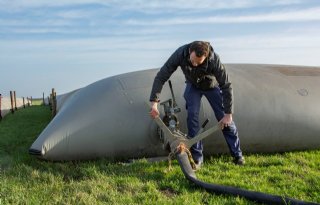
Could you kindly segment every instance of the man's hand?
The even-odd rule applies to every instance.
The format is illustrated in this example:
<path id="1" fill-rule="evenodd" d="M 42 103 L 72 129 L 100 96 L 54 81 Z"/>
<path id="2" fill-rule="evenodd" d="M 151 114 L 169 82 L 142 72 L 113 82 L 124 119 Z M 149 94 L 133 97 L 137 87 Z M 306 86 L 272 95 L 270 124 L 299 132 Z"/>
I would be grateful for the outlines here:
<path id="1" fill-rule="evenodd" d="M 219 121 L 220 127 L 221 129 L 225 129 L 224 128 L 229 126 L 232 122 L 232 114 L 225 114 L 223 118 Z"/>
<path id="2" fill-rule="evenodd" d="M 157 107 L 158 103 L 156 102 L 151 102 L 151 107 L 152 107 L 150 112 L 149 113 L 150 115 L 153 119 L 159 116 L 159 112 Z"/>

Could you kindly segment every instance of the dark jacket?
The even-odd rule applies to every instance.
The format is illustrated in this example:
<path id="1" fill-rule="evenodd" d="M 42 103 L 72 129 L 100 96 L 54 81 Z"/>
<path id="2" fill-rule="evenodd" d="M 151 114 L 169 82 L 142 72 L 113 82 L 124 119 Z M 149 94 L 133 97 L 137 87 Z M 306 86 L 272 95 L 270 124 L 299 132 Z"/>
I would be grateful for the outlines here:
<path id="1" fill-rule="evenodd" d="M 187 44 L 182 46 L 176 50 L 162 67 L 155 77 L 150 97 L 150 101 L 159 101 L 159 96 L 161 92 L 162 88 L 164 84 L 170 77 L 175 70 L 180 66 L 185 76 L 187 82 L 192 83 L 196 87 L 201 90 L 206 90 L 214 88 L 215 86 L 219 86 L 222 92 L 223 102 L 224 109 L 225 113 L 229 114 L 233 112 L 232 94 L 232 90 L 231 83 L 228 78 L 224 65 L 220 61 L 219 56 L 215 53 L 211 46 L 211 51 L 209 57 L 200 65 L 195 68 L 192 65 L 189 59 L 190 59 L 189 48 L 191 44 Z"/>

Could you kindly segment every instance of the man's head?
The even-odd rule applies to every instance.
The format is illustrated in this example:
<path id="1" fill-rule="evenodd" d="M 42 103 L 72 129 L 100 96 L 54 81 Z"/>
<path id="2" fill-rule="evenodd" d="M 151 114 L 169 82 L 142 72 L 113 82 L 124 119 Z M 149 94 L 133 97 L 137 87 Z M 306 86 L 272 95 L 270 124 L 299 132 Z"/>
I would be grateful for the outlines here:
<path id="1" fill-rule="evenodd" d="M 196 67 L 202 64 L 209 55 L 210 53 L 210 45 L 208 42 L 200 41 L 193 41 L 195 42 L 191 43 L 189 50 L 190 56 L 190 61 L 193 66 Z"/>

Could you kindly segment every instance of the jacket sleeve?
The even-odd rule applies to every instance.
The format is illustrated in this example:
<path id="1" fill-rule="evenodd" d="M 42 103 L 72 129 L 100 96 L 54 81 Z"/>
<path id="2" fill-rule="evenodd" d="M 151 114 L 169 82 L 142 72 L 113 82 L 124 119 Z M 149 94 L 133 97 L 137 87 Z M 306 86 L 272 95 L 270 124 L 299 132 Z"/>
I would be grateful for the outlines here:
<path id="1" fill-rule="evenodd" d="M 176 72 L 176 70 L 180 63 L 181 55 L 181 49 L 177 49 L 170 57 L 157 74 L 154 80 L 150 96 L 150 101 L 160 102 L 158 101 L 160 101 L 159 97 L 164 84 L 170 77 L 175 70 Z"/>
<path id="2" fill-rule="evenodd" d="M 232 114 L 233 112 L 233 93 L 231 81 L 229 81 L 228 75 L 223 64 L 222 64 L 218 55 L 216 54 L 215 53 L 214 60 L 214 76 L 215 76 L 220 88 L 222 92 L 223 101 L 224 111 L 227 114 Z"/>

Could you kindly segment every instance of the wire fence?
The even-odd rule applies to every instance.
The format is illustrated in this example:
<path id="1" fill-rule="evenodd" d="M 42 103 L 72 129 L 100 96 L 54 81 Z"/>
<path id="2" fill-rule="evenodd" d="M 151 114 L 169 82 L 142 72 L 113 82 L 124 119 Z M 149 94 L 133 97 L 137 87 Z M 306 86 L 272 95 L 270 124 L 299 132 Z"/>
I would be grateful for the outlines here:
<path id="1" fill-rule="evenodd" d="M 0 94 L 0 120 L 2 120 L 4 116 L 10 113 L 14 114 L 17 110 L 21 108 L 25 108 L 27 106 L 31 106 L 32 104 L 32 97 L 26 97 L 28 98 L 23 97 L 17 98 L 16 91 L 10 91 L 10 97 L 2 96 L 4 95 Z"/>
<path id="2" fill-rule="evenodd" d="M 13 114 L 19 110 L 19 109 L 29 107 L 33 105 L 33 101 L 37 105 L 49 105 L 52 112 L 52 117 L 56 116 L 57 110 L 57 99 L 55 91 L 53 87 L 51 94 L 46 99 L 44 94 L 43 92 L 42 98 L 33 99 L 31 95 L 31 97 L 17 97 L 16 92 L 17 91 L 10 91 L 10 96 L 4 96 L 0 93 L 0 122 L 4 117 L 5 115 L 9 114 Z"/>

